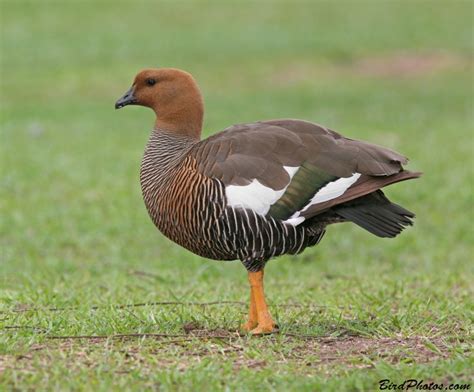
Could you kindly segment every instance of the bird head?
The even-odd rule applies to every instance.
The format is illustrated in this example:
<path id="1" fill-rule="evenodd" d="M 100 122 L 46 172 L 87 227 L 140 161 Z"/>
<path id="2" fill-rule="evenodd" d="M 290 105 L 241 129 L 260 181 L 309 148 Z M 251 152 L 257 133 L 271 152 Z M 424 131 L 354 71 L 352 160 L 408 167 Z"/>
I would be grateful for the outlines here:
<path id="1" fill-rule="evenodd" d="M 193 136 L 199 136 L 202 128 L 203 112 L 203 102 L 201 94 L 196 82 L 190 74 L 182 70 L 171 68 L 158 68 L 156 69 L 147 69 L 143 70 L 137 74 L 131 87 L 126 92 L 115 104 L 115 108 L 119 109 L 128 105 L 138 105 L 148 107 L 154 110 L 157 118 L 155 128 Z"/>

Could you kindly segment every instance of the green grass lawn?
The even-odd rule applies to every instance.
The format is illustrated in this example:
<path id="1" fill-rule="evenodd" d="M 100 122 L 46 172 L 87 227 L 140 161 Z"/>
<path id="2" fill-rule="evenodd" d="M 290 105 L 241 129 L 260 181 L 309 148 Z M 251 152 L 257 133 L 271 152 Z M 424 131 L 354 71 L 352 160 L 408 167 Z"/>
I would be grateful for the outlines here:
<path id="1" fill-rule="evenodd" d="M 442 2 L 162 2 L 1 2 L 1 159 L 0 390 L 217 390 L 250 391 L 279 390 L 312 391 L 377 390 L 382 378 L 398 384 L 409 378 L 446 384 L 473 382 L 472 330 L 473 302 L 473 185 L 472 3 L 460 1 Z M 322 243 L 297 257 L 282 257 L 269 263 L 266 272 L 266 289 L 271 309 L 282 331 L 277 335 L 253 338 L 235 333 L 247 309 L 248 287 L 245 270 L 240 264 L 205 260 L 178 247 L 159 234 L 147 216 L 140 194 L 138 168 L 154 114 L 140 107 L 114 112 L 114 103 L 129 86 L 136 72 L 149 66 L 174 66 L 195 74 L 206 100 L 205 135 L 209 135 L 235 123 L 286 117 L 300 118 L 324 124 L 350 137 L 382 144 L 410 156 L 410 169 L 424 171 L 422 179 L 389 187 L 388 196 L 417 214 L 416 224 L 394 240 L 381 240 L 351 224 L 330 227 Z"/>

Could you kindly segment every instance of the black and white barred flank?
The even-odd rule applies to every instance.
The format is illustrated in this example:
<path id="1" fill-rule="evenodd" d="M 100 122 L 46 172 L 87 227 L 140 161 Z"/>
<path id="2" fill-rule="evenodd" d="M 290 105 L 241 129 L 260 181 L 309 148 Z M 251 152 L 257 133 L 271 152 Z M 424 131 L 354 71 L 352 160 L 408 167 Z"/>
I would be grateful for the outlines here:
<path id="1" fill-rule="evenodd" d="M 260 215 L 251 209 L 229 206 L 226 196 L 225 185 L 219 180 L 200 175 L 196 170 L 192 157 L 186 154 L 192 145 L 192 141 L 162 132 L 155 131 L 150 138 L 141 167 L 140 177 L 145 204 L 154 223 L 165 235 L 182 246 L 197 254 L 207 258 L 222 260 L 240 259 L 249 271 L 259 271 L 270 258 L 284 254 L 297 254 L 309 246 L 317 244 L 324 234 L 324 227 L 286 224 L 279 220 Z"/>

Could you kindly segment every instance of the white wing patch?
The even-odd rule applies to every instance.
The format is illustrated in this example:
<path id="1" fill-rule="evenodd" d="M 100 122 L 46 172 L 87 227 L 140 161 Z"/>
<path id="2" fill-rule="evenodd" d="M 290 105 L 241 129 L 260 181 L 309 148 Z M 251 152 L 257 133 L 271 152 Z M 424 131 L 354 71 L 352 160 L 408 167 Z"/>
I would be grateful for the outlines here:
<path id="1" fill-rule="evenodd" d="M 263 216 L 267 214 L 271 206 L 279 200 L 286 190 L 296 172 L 298 171 L 299 167 L 284 166 L 284 168 L 287 172 L 289 174 L 290 180 L 284 188 L 280 190 L 274 190 L 261 184 L 256 178 L 250 184 L 242 186 L 232 185 L 226 187 L 225 189 L 227 201 L 227 205 L 233 207 L 238 207 L 250 209 Z"/>
<path id="2" fill-rule="evenodd" d="M 288 223 L 294 225 L 298 225 L 303 222 L 306 218 L 300 216 L 301 213 L 305 211 L 310 207 L 316 204 L 320 203 L 337 198 L 345 193 L 349 187 L 357 181 L 361 175 L 360 173 L 353 173 L 353 175 L 349 177 L 340 178 L 337 180 L 329 183 L 320 189 L 318 191 L 312 198 L 308 204 L 301 210 L 296 212 L 288 219 L 283 222 Z"/>
<path id="3" fill-rule="evenodd" d="M 291 181 L 291 180 L 296 173 L 300 167 L 299 166 L 293 167 L 288 166 L 284 166 L 285 172 L 286 170 L 290 177 L 290 183 Z M 289 185 L 288 183 L 287 187 Z"/>
<path id="4" fill-rule="evenodd" d="M 294 214 L 293 215 L 293 216 L 283 222 L 283 223 L 290 224 L 294 226 L 296 226 L 303 222 L 306 219 L 303 217 L 299 216 L 299 212 L 298 212 Z M 298 214 L 298 216 L 294 216 L 297 214 Z"/>
<path id="5" fill-rule="evenodd" d="M 301 211 L 302 212 L 306 211 L 309 207 L 315 204 L 321 203 L 338 197 L 344 194 L 347 189 L 358 180 L 361 175 L 360 173 L 355 173 L 350 177 L 345 177 L 329 183 L 322 188 L 315 194 L 311 200 Z"/>

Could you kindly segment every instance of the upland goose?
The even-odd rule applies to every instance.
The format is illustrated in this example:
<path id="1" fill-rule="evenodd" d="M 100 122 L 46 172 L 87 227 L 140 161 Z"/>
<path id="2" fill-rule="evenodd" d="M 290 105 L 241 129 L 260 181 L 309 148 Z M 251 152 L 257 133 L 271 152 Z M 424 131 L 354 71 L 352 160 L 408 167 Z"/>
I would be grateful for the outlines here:
<path id="1" fill-rule="evenodd" d="M 152 221 L 164 235 L 181 246 L 202 257 L 220 260 L 240 260 L 247 270 L 250 284 L 250 306 L 248 320 L 241 328 L 254 334 L 272 333 L 277 328 L 268 310 L 263 291 L 263 273 L 266 262 L 271 258 L 285 254 L 297 254 L 319 242 L 329 224 L 350 221 L 379 237 L 395 237 L 408 225 L 412 224 L 413 213 L 389 201 L 379 189 L 390 184 L 419 177 L 421 174 L 404 170 L 402 165 L 407 163 L 407 158 L 389 149 L 365 142 L 350 139 L 323 126 L 302 120 L 282 119 L 234 125 L 204 140 L 200 139 L 203 121 L 203 99 L 197 84 L 189 73 L 176 69 L 163 68 L 142 70 L 135 78 L 131 88 L 114 104 L 117 109 L 129 105 L 139 105 L 151 108 L 156 114 L 156 122 L 146 147 L 141 166 L 140 179 L 144 201 Z"/>

